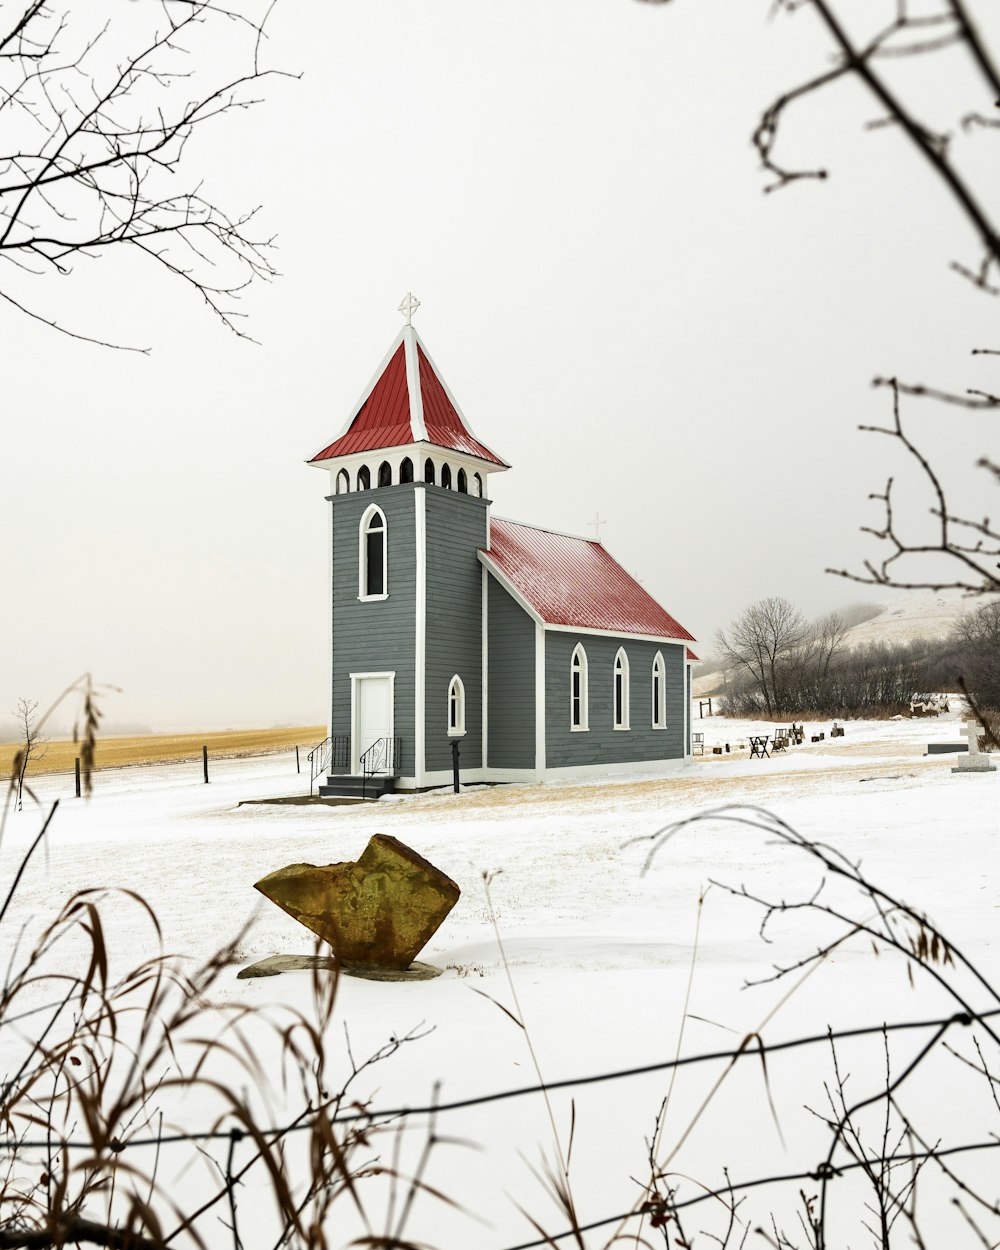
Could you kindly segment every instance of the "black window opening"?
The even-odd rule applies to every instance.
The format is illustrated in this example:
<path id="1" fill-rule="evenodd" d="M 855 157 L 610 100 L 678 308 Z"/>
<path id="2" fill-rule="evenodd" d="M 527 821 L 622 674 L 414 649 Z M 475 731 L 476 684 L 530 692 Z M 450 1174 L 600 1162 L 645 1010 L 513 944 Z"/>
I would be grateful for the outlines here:
<path id="1" fill-rule="evenodd" d="M 586 730 L 588 726 L 587 660 L 583 647 L 578 644 L 573 653 L 571 665 L 571 714 L 570 723 L 572 729 Z"/>
<path id="2" fill-rule="evenodd" d="M 366 526 L 365 543 L 365 557 L 366 561 L 365 578 L 365 594 L 369 596 L 382 595 L 386 593 L 385 580 L 385 523 L 380 514 L 375 513 Z"/>
<path id="3" fill-rule="evenodd" d="M 662 653 L 658 651 L 653 661 L 652 676 L 652 727 L 659 729 L 666 729 L 665 680 L 666 670 Z"/>
<path id="4" fill-rule="evenodd" d="M 435 470 L 433 461 L 429 458 L 425 461 L 424 472 L 424 479 L 426 483 L 435 484 Z"/>
<path id="5" fill-rule="evenodd" d="M 458 735 L 464 734 L 465 730 L 464 686 L 457 674 L 450 683 L 448 694 L 448 729 L 450 734 Z"/>
<path id="6" fill-rule="evenodd" d="M 473 479 L 475 486 L 474 494 L 478 497 L 483 497 L 484 491 L 483 480 L 480 474 L 476 473 Z"/>
<path id="7" fill-rule="evenodd" d="M 465 470 L 460 468 L 457 475 L 457 490 L 461 493 L 468 494 L 467 477 Z"/>
<path id="8" fill-rule="evenodd" d="M 627 657 L 623 650 L 619 652 L 615 659 L 614 672 L 614 728 L 619 729 L 629 729 L 629 666 Z"/>
<path id="9" fill-rule="evenodd" d="M 414 479 L 414 469 L 412 460 L 407 456 L 402 462 L 400 466 L 400 483 L 412 483 Z"/>
<path id="10" fill-rule="evenodd" d="M 450 466 L 446 464 L 442 467 L 441 474 L 441 478 L 440 483 L 443 488 L 448 489 L 452 489 L 452 476 Z"/>
<path id="11" fill-rule="evenodd" d="M 379 488 L 391 486 L 392 482 L 392 475 L 391 468 L 388 462 L 383 461 L 379 468 L 378 475 L 378 484 Z"/>
<path id="12" fill-rule="evenodd" d="M 367 466 L 362 466 L 358 472 L 357 483 L 357 487 L 358 491 L 370 489 L 370 472 Z"/>
<path id="13" fill-rule="evenodd" d="M 338 472 L 336 480 L 336 494 L 349 493 L 349 476 L 346 470 L 343 469 Z"/>

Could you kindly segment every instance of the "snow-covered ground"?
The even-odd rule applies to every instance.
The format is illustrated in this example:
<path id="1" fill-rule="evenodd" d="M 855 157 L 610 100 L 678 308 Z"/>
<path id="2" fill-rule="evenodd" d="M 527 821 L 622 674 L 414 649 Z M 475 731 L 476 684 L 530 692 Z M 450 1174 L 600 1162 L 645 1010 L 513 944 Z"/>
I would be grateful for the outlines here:
<path id="1" fill-rule="evenodd" d="M 770 1045 L 808 1032 L 949 1014 L 956 1005 L 931 977 L 892 955 L 875 956 L 867 939 L 848 940 L 789 996 L 793 978 L 744 990 L 777 962 L 805 957 L 834 932 L 829 921 L 803 908 L 778 919 L 770 947 L 759 938 L 760 906 L 727 893 L 722 884 L 794 903 L 813 896 L 822 874 L 807 854 L 743 824 L 716 818 L 683 826 L 646 862 L 658 829 L 715 808 L 767 808 L 807 837 L 831 844 L 898 896 L 926 913 L 989 979 L 999 981 L 995 844 L 1000 827 L 1000 774 L 952 775 L 956 756 L 925 755 L 927 743 L 959 739 L 959 717 L 955 713 L 930 721 L 847 722 L 845 738 L 827 739 L 760 761 L 736 744 L 773 727 L 713 718 L 698 722 L 709 750 L 680 775 L 431 793 L 356 807 L 243 802 L 303 793 L 302 781 L 282 759 L 219 762 L 207 787 L 190 765 L 100 774 L 90 803 L 63 796 L 46 841 L 28 866 L 1 930 L 3 950 L 26 946 L 68 896 L 85 887 L 124 887 L 147 899 L 160 919 L 163 949 L 202 961 L 249 920 L 239 959 L 312 950 L 304 930 L 253 892 L 252 882 L 286 863 L 354 860 L 374 832 L 392 833 L 458 881 L 463 897 L 421 957 L 446 970 L 436 981 L 386 984 L 342 977 L 335 1016 L 348 1025 L 355 1059 L 422 1023 L 433 1030 L 364 1074 L 357 1092 L 379 1108 L 451 1100 L 535 1083 L 528 1038 L 546 1082 L 662 1062 L 676 1055 L 731 1048 L 752 1031 Z M 757 1059 L 684 1067 L 674 1083 L 659 1158 L 668 1158 L 682 1197 L 723 1181 L 816 1167 L 829 1137 L 805 1105 L 824 1113 L 831 1053 L 819 1045 L 769 1057 L 766 1083 Z M 491 1250 L 531 1242 L 537 1236 L 521 1207 L 555 1233 L 566 1223 L 535 1174 L 555 1147 L 544 1101 L 536 1094 L 442 1115 L 437 1130 L 467 1144 L 435 1146 L 426 1179 L 460 1205 L 451 1207 L 426 1194 L 417 1202 L 406 1229 L 416 1242 Z M 655 1115 L 671 1079 L 661 1072 L 561 1091 L 551 1099 L 564 1152 L 575 1113 L 570 1175 L 580 1220 L 595 1221 L 629 1210 L 637 1199 Z M 926 1136 L 957 1145 L 998 1130 L 994 1108 L 967 1068 L 941 1052 L 900 1090 L 900 1101 Z M 215 1001 L 277 1010 L 308 1007 L 311 979 L 305 972 L 264 980 L 236 980 L 234 968 L 220 982 Z M 105 908 L 109 944 L 121 969 L 157 953 L 159 944 L 136 904 L 124 900 Z M 937 1177 L 923 1182 L 925 1229 L 939 1245 L 980 1244 L 936 1189 Z M 842 1044 L 851 1094 L 874 1093 L 885 1073 L 882 1040 Z M 0 852 L 0 879 L 9 883 L 41 820 L 37 809 L 10 817 Z M 791 1227 L 800 1187 L 814 1193 L 815 1182 L 755 1192 L 740 1216 L 756 1223 L 774 1206 Z M 860 1197 L 839 1181 L 845 1244 L 859 1245 Z M 263 1218 L 255 1241 L 253 1176 L 242 1195 L 247 1248 L 275 1244 Z M 414 1167 L 426 1120 L 419 1120 L 400 1138 L 400 1167 Z M 340 1023 L 327 1036 L 333 1083 L 348 1070 Z M 189 1127 L 206 1127 L 210 1109 L 197 1100 L 170 1111 Z M 928 1038 L 905 1033 L 892 1042 L 894 1072 Z M 998 1005 L 983 986 L 951 969 L 978 1010 Z M 830 885 L 850 916 L 868 916 L 871 903 Z M 332 1245 L 345 1245 L 358 1229 L 344 1202 Z M 65 777 L 37 785 L 43 805 L 68 790 Z M 487 902 L 484 873 L 513 985 L 508 980 Z M 687 1126 L 721 1075 L 726 1079 L 690 1132 Z M 177 1181 L 179 1195 L 202 1184 L 189 1169 Z M 8 1067 L 14 1040 L 0 1038 L 0 1068 Z M 614 1224 L 592 1233 L 587 1246 L 603 1245 Z M 687 1234 L 714 1216 L 697 1207 Z M 734 751 L 716 757 L 709 748 L 727 741 Z M 295 1103 L 275 1094 L 274 1115 Z M 523 1018 L 527 1035 L 497 1003 Z"/>

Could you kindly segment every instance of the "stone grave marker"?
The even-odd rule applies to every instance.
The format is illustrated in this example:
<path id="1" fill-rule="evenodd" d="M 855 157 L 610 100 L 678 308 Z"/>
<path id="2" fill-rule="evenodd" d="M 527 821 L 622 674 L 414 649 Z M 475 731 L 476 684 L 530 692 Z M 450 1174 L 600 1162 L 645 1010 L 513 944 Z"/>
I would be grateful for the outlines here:
<path id="1" fill-rule="evenodd" d="M 427 965 L 413 965 L 417 954 L 436 931 L 461 895 L 457 884 L 413 850 L 389 835 L 375 834 L 357 861 L 324 865 L 294 863 L 269 874 L 254 884 L 255 888 L 331 947 L 333 963 L 345 971 L 385 979 L 384 973 L 416 974 Z M 271 962 L 267 971 L 243 971 L 249 975 L 271 975 L 292 966 L 286 962 L 280 967 Z"/>
<path id="2" fill-rule="evenodd" d="M 971 720 L 965 723 L 964 732 L 968 740 L 968 757 L 950 770 L 954 773 L 972 773 L 993 772 L 997 771 L 988 755 L 980 751 L 978 741 L 979 732 L 981 727 L 977 721 Z"/>

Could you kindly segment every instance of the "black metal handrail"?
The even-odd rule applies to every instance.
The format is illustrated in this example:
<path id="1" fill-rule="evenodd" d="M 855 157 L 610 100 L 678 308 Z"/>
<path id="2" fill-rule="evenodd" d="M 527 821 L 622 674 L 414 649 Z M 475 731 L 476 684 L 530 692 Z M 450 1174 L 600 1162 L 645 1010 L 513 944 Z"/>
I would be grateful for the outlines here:
<path id="1" fill-rule="evenodd" d="M 340 767 L 344 768 L 348 767 L 350 747 L 350 737 L 343 735 L 331 735 L 311 749 L 306 756 L 310 766 L 310 796 L 312 796 L 316 778 L 333 768 Z"/>
<path id="2" fill-rule="evenodd" d="M 401 761 L 401 737 L 396 737 L 379 738 L 362 754 L 359 761 L 363 777 L 362 790 L 362 798 L 366 798 L 367 780 L 379 772 L 398 776 L 399 765 Z"/>

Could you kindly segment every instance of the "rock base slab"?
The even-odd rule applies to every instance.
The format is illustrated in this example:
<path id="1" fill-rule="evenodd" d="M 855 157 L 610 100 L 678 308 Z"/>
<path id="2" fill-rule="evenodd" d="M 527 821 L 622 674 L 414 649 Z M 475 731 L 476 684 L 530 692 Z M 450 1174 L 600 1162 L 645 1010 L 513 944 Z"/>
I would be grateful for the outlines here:
<path id="1" fill-rule="evenodd" d="M 441 975 L 442 970 L 426 963 L 416 962 L 406 969 L 369 967 L 365 968 L 347 968 L 339 965 L 334 958 L 323 956 L 275 955 L 243 968 L 237 974 L 237 979 L 249 979 L 274 976 L 291 971 L 321 969 L 365 979 L 380 981 L 418 981 L 429 980 Z"/>

